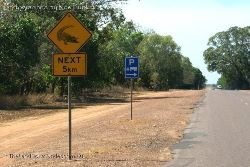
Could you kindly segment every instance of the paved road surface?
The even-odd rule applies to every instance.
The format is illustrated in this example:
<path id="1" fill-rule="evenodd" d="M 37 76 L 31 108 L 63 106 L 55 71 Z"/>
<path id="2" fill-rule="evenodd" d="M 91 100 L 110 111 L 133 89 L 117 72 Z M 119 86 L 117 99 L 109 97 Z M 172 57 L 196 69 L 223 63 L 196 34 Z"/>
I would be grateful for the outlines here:
<path id="1" fill-rule="evenodd" d="M 176 153 L 175 159 L 171 162 L 163 166 L 166 167 L 250 167 L 250 94 L 245 92 L 237 91 L 212 90 L 207 93 L 203 103 L 194 115 L 191 123 L 185 132 L 183 140 L 178 144 L 176 144 L 173 148 Z"/>

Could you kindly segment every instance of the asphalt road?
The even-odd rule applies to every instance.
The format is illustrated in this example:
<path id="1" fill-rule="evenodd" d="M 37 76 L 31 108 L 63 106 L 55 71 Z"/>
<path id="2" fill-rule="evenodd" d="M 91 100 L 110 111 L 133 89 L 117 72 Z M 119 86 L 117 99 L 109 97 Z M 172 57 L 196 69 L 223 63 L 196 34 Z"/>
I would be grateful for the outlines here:
<path id="1" fill-rule="evenodd" d="M 175 159 L 162 167 L 250 167 L 250 94 L 245 92 L 239 91 L 212 90 L 207 92 L 204 101 L 194 114 L 190 125 L 185 131 L 183 140 L 178 144 L 173 147 L 175 154 Z"/>

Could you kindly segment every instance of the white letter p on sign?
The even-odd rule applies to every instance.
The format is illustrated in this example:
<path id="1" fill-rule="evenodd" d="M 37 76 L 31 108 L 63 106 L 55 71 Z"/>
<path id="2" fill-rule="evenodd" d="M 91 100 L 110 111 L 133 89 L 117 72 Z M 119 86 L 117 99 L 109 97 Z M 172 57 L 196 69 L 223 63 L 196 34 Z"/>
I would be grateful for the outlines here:
<path id="1" fill-rule="evenodd" d="M 129 65 L 132 66 L 130 65 L 134 63 L 134 59 L 129 59 Z"/>

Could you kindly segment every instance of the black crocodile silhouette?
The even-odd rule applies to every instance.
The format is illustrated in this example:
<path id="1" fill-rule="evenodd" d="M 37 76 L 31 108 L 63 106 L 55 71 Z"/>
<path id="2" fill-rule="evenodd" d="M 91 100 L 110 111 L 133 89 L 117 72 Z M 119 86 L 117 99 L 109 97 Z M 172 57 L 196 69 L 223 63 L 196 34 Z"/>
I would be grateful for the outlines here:
<path id="1" fill-rule="evenodd" d="M 59 30 L 57 33 L 57 38 L 60 42 L 61 40 L 65 42 L 63 43 L 66 45 L 68 45 L 68 43 L 80 43 L 78 42 L 76 37 L 69 34 L 63 31 L 67 30 L 66 29 L 74 27 L 75 26 L 69 25 L 71 26 L 65 26 L 60 29 Z"/>

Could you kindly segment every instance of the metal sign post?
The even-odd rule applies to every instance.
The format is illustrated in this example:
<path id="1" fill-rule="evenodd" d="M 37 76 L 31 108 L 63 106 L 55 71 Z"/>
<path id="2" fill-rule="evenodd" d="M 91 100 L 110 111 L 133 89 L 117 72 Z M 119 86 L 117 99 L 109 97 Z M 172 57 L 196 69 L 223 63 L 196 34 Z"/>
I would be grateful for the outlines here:
<path id="1" fill-rule="evenodd" d="M 71 78 L 72 77 L 68 76 L 68 106 L 69 122 L 68 120 L 69 124 L 69 160 L 71 160 L 72 156 L 72 151 L 71 153 L 72 148 L 72 144 L 71 146 L 72 140 L 72 129 L 71 114 L 72 116 L 71 111 Z"/>
<path id="2" fill-rule="evenodd" d="M 133 100 L 133 79 L 138 78 L 139 76 L 139 62 L 138 57 L 126 57 L 125 60 L 125 77 L 126 79 L 130 79 L 130 83 L 131 95 L 131 121 L 133 118 L 133 111 L 132 107 L 134 106 L 132 106 Z"/>
<path id="3" fill-rule="evenodd" d="M 131 94 L 131 121 L 133 118 L 132 106 L 133 100 L 133 79 L 130 80 Z"/>
<path id="4" fill-rule="evenodd" d="M 63 52 L 58 54 L 53 54 L 52 60 L 54 61 L 52 63 L 53 67 L 52 71 L 54 76 L 68 76 L 68 101 L 69 123 L 69 160 L 73 159 L 72 158 L 72 138 L 71 140 L 72 133 L 71 110 L 71 76 L 82 76 L 87 75 L 87 57 L 86 53 L 76 53 L 82 47 L 87 43 L 90 38 L 91 38 L 92 34 L 71 12 L 67 12 L 57 24 L 49 33 L 47 37 Z"/>

